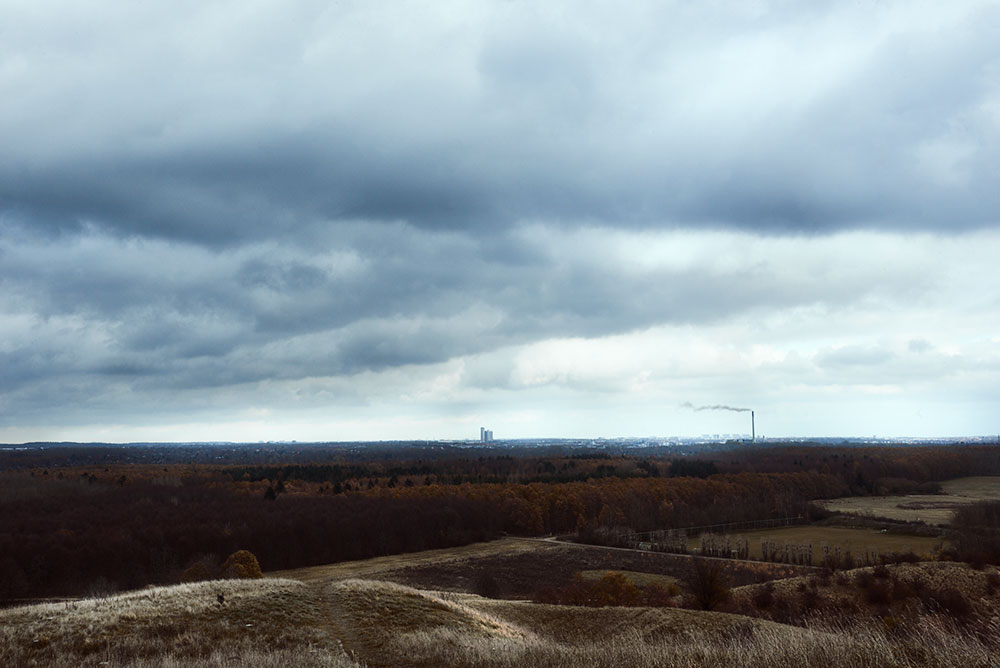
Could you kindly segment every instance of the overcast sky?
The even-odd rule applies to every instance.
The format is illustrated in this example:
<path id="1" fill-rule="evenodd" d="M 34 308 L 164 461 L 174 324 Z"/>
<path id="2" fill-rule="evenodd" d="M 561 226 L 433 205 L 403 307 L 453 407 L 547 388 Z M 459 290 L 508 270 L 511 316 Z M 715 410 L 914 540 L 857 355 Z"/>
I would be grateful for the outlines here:
<path id="1" fill-rule="evenodd" d="M 723 405 L 756 410 L 758 433 L 773 436 L 933 436 L 995 434 L 1000 430 L 1000 6 L 995 2 L 542 2 L 182 1 L 175 2 L 0 0 L 0 440 L 307 440 L 477 438 L 482 425 L 503 437 L 667 436 L 750 432 L 748 413 L 694 408 Z"/>

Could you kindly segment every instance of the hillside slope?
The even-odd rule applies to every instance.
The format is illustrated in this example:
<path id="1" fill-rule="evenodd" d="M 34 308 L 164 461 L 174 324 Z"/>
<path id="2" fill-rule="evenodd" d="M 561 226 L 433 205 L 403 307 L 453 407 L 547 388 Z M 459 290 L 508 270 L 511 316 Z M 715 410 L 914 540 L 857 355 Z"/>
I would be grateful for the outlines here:
<path id="1" fill-rule="evenodd" d="M 425 591 L 389 582 L 353 579 L 309 584 L 285 579 L 218 581 L 141 590 L 103 599 L 0 610 L 0 663 L 5 666 L 234 666 L 357 668 L 364 666 L 467 666 L 507 668 L 572 665 L 576 668 L 615 666 L 731 666 L 767 667 L 784 664 L 811 667 L 897 666 L 960 667 L 997 665 L 992 640 L 954 633 L 943 624 L 927 624 L 915 633 L 894 635 L 877 626 L 835 630 L 808 629 L 728 614 L 661 608 L 581 608 L 486 599 L 474 595 Z"/>

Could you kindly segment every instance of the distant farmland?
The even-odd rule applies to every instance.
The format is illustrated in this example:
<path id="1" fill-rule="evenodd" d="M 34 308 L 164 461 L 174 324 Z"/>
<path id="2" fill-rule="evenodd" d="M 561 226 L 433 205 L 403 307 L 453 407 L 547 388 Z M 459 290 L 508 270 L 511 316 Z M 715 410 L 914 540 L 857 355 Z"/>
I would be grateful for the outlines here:
<path id="1" fill-rule="evenodd" d="M 934 495 L 918 494 L 895 496 L 861 497 L 846 497 L 817 502 L 829 511 L 897 521 L 917 521 L 932 525 L 946 525 L 951 522 L 956 507 L 984 500 L 1000 499 L 1000 476 L 958 478 L 941 483 L 942 494 Z"/>
<path id="2" fill-rule="evenodd" d="M 761 539 L 772 539 L 779 545 L 786 543 L 803 545 L 812 543 L 814 564 L 818 564 L 822 558 L 821 546 L 824 542 L 832 548 L 839 547 L 845 551 L 849 550 L 856 555 L 861 552 L 874 550 L 881 554 L 911 551 L 918 555 L 930 555 L 941 542 L 940 538 L 882 533 L 877 530 L 816 526 L 793 526 L 734 534 L 733 537 L 742 536 L 750 539 L 749 556 L 754 559 L 761 559 Z M 691 537 L 688 544 L 692 551 L 700 546 L 700 537 Z"/>

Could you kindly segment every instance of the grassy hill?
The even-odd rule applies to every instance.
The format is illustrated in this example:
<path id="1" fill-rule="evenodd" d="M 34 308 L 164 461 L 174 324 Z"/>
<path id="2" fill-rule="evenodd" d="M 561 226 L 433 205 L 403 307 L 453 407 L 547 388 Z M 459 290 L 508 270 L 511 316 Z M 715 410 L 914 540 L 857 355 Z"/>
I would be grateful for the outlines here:
<path id="1" fill-rule="evenodd" d="M 608 666 L 771 666 L 784 664 L 809 667 L 900 666 L 996 666 L 997 627 L 984 637 L 961 632 L 942 617 L 925 617 L 918 628 L 890 629 L 877 622 L 844 626 L 816 624 L 806 628 L 730 614 L 666 608 L 583 608 L 481 598 L 472 594 L 427 591 L 385 581 L 345 579 L 312 582 L 272 578 L 260 580 L 217 581 L 142 590 L 105 598 L 0 610 L 0 662 L 5 666 L 307 666 L 354 668 L 361 666 L 603 667 Z"/>
<path id="2" fill-rule="evenodd" d="M 348 659 L 331 633 L 324 596 L 301 582 L 280 579 L 214 581 L 145 589 L 108 597 L 0 610 L 0 664 L 8 667 L 41 666 L 57 668 L 75 666 L 257 666 L 283 668 L 290 665 L 338 668 L 356 668 L 357 664 Z"/>

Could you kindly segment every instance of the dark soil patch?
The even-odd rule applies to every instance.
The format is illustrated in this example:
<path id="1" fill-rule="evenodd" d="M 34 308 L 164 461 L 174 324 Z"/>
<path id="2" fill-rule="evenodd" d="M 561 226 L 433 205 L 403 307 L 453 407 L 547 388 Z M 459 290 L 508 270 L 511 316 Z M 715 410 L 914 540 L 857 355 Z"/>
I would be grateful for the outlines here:
<path id="1" fill-rule="evenodd" d="M 608 549 L 588 546 L 565 546 L 555 544 L 533 552 L 509 555 L 497 555 L 402 568 L 385 574 L 384 578 L 418 588 L 476 593 L 476 580 L 483 573 L 489 573 L 497 586 L 496 597 L 511 599 L 530 599 L 541 587 L 562 587 L 569 583 L 577 572 L 591 570 L 623 570 L 669 576 L 684 580 L 691 571 L 691 559 L 684 555 Z M 806 567 L 727 560 L 719 560 L 724 564 L 725 574 L 731 586 L 759 583 L 780 577 L 808 574 L 814 570 Z"/>

